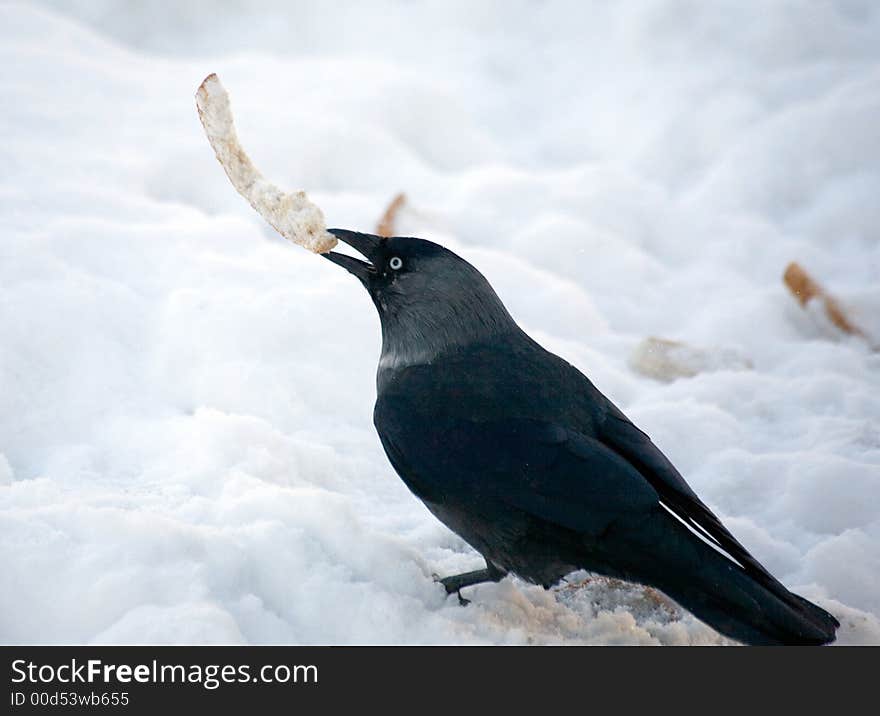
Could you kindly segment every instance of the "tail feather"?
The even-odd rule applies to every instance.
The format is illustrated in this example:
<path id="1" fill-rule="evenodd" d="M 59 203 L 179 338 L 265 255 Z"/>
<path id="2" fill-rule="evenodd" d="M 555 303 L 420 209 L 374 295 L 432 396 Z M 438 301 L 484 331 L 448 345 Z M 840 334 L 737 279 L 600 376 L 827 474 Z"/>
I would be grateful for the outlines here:
<path id="1" fill-rule="evenodd" d="M 745 581 L 734 589 L 728 586 L 717 589 L 715 585 L 696 582 L 688 584 L 663 585 L 661 589 L 700 619 L 725 635 L 749 645 L 823 645 L 834 641 L 839 622 L 825 610 L 796 595 L 799 604 L 797 608 L 753 581 Z"/>
<path id="2" fill-rule="evenodd" d="M 838 620 L 822 608 L 791 592 L 772 577 L 768 580 L 747 570 L 680 526 L 662 522 L 652 525 L 658 529 L 641 533 L 638 546 L 633 545 L 631 573 L 616 575 L 647 583 L 659 589 L 686 609 L 724 635 L 750 645 L 823 645 L 835 640 Z"/>
<path id="3" fill-rule="evenodd" d="M 688 579 L 666 578 L 660 588 L 699 618 L 723 634 L 748 644 L 822 645 L 834 641 L 839 621 L 822 608 L 787 590 L 771 589 L 710 547 L 703 545 L 707 551 L 700 569 Z"/>

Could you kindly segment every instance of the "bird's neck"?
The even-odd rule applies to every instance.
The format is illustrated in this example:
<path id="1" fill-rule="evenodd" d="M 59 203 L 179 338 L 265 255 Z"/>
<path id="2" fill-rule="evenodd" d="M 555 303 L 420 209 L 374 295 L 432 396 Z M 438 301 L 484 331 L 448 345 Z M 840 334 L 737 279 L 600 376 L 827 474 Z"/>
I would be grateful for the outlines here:
<path id="1" fill-rule="evenodd" d="M 382 319 L 382 348 L 378 369 L 378 381 L 380 386 L 390 374 L 413 366 L 433 364 L 452 354 L 466 349 L 471 345 L 491 342 L 511 333 L 522 332 L 498 300 L 498 305 L 484 307 L 493 310 L 474 310 L 473 305 L 464 311 L 450 310 L 448 315 L 438 317 L 437 306 L 433 307 L 428 315 L 421 315 L 417 307 L 410 307 L 404 315 L 385 315 Z"/>

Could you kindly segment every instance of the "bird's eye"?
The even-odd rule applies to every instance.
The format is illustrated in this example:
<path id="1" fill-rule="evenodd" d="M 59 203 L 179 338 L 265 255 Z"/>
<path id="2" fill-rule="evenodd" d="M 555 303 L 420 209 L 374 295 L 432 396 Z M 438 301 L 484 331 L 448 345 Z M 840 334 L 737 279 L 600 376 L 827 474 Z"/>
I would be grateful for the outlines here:
<path id="1" fill-rule="evenodd" d="M 403 263 L 400 257 L 395 256 L 390 259 L 388 264 L 391 269 L 396 271 L 402 267 Z"/>

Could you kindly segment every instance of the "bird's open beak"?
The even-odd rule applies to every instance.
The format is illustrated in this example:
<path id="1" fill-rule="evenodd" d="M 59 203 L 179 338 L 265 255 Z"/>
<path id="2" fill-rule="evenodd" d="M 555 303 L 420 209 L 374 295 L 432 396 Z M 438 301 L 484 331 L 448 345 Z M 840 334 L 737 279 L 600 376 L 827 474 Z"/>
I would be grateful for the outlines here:
<path id="1" fill-rule="evenodd" d="M 375 274 L 376 269 L 370 261 L 381 242 L 383 237 L 341 229 L 327 229 L 330 233 L 362 254 L 368 261 L 364 261 L 338 252 L 331 252 L 323 254 L 324 257 L 349 271 L 365 285 L 371 275 Z"/>

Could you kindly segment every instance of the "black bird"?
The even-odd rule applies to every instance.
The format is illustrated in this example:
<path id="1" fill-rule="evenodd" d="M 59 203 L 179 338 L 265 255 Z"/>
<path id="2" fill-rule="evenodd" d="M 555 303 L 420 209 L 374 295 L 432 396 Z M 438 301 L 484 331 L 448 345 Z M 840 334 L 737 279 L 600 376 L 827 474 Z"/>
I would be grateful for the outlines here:
<path id="1" fill-rule="evenodd" d="M 485 557 L 486 568 L 440 579 L 449 594 L 479 582 L 501 580 L 508 572 L 547 588 L 577 569 L 656 587 L 722 634 L 748 644 L 824 644 L 834 640 L 838 621 L 826 611 L 786 589 L 728 531 L 652 441 L 572 365 L 541 347 L 518 327 L 486 279 L 474 267 L 444 247 L 422 239 L 378 236 L 335 229 L 330 232 L 364 256 L 367 262 L 334 251 L 324 256 L 355 275 L 368 291 L 380 315 L 382 335 L 374 423 L 389 460 L 403 481 L 432 513 Z"/>

